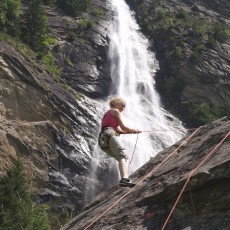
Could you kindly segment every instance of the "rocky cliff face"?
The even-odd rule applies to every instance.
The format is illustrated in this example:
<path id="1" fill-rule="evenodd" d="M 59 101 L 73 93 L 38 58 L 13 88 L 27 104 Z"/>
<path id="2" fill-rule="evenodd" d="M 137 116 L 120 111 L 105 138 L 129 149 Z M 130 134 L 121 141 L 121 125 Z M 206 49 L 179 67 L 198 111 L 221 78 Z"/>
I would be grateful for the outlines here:
<path id="1" fill-rule="evenodd" d="M 13 159 L 17 157 L 23 159 L 27 174 L 33 182 L 33 186 L 41 196 L 38 196 L 42 199 L 48 200 L 52 197 L 61 197 L 66 193 L 70 193 L 72 197 L 77 195 L 82 196 L 83 189 L 70 183 L 71 176 L 82 175 L 87 172 L 89 163 L 90 155 L 94 143 L 97 121 L 96 109 L 97 105 L 92 100 L 83 96 L 77 100 L 74 96 L 59 85 L 55 83 L 49 75 L 42 71 L 40 72 L 27 60 L 8 44 L 1 42 L 1 69 L 0 73 L 1 79 L 1 149 L 1 175 L 11 164 Z M 87 124 L 87 128 L 83 126 Z"/>
<path id="2" fill-rule="evenodd" d="M 229 153 L 230 145 L 230 122 L 229 118 L 224 118 L 201 127 L 193 132 L 188 134 L 183 140 L 171 147 L 161 152 L 132 175 L 132 179 L 138 183 L 133 189 L 114 187 L 98 196 L 93 202 L 85 207 L 83 212 L 63 227 L 63 230 L 80 229 L 110 230 L 115 229 L 152 229 L 156 230 L 165 229 L 171 230 L 188 229 L 207 229 L 211 230 L 222 229 L 229 230 L 230 218 L 230 202 L 229 198 L 230 186 L 230 157 Z"/>
<path id="3" fill-rule="evenodd" d="M 203 0 L 199 1 L 180 0 L 170 1 L 152 1 L 126 0 L 136 13 L 137 20 L 141 26 L 143 31 L 152 41 L 152 46 L 156 54 L 159 61 L 160 67 L 156 77 L 157 87 L 162 97 L 163 102 L 167 109 L 176 114 L 188 124 L 193 126 L 202 124 L 218 117 L 229 114 L 230 88 L 230 69 L 229 65 L 230 61 L 230 18 L 229 13 L 230 5 L 229 1 L 207 1 Z"/>
<path id="4" fill-rule="evenodd" d="M 109 72 L 109 63 L 107 55 L 108 39 L 108 30 L 110 23 L 109 17 L 110 11 L 106 8 L 107 4 L 103 1 L 94 0 L 90 13 L 78 18 L 74 18 L 68 17 L 53 9 L 47 9 L 49 26 L 52 30 L 53 36 L 58 39 L 57 44 L 53 47 L 52 51 L 62 69 L 60 79 L 70 87 L 79 93 L 82 93 L 90 98 L 94 97 L 95 98 L 107 96 L 109 92 L 110 75 Z M 96 8 L 100 13 L 95 14 Z"/>
<path id="5" fill-rule="evenodd" d="M 60 213 L 67 208 L 71 212 L 76 211 L 82 206 L 87 178 L 90 167 L 90 161 L 97 138 L 98 133 L 101 107 L 100 98 L 107 95 L 110 81 L 108 72 L 108 62 L 106 57 L 108 42 L 107 34 L 109 25 L 108 15 L 110 11 L 105 11 L 105 1 L 93 1 L 92 9 L 98 9 L 101 14 L 95 16 L 91 11 L 83 17 L 75 19 L 63 15 L 54 8 L 47 8 L 48 22 L 52 33 L 58 40 L 51 51 L 56 58 L 57 65 L 61 70 L 60 76 L 55 76 L 46 71 L 39 58 L 33 55 L 25 56 L 21 54 L 22 50 L 14 47 L 4 41 L 0 41 L 0 90 L 1 94 L 0 111 L 0 176 L 4 173 L 7 168 L 11 167 L 13 160 L 18 157 L 23 161 L 28 179 L 36 195 L 37 203 L 49 203 L 52 209 Z M 94 22 L 89 28 L 81 25 L 82 20 Z"/>
<path id="6" fill-rule="evenodd" d="M 25 55 L 18 45 L 12 45 L 4 40 L 0 41 L 0 163 L 0 176 L 11 166 L 14 159 L 18 157 L 23 161 L 28 179 L 36 195 L 36 201 L 42 203 L 48 203 L 53 210 L 61 213 L 67 209 L 72 213 L 74 211 L 78 212 L 84 204 L 85 185 L 94 180 L 87 175 L 91 169 L 90 164 L 97 137 L 99 125 L 99 118 L 102 111 L 100 100 L 109 94 L 111 80 L 109 72 L 109 62 L 107 54 L 109 40 L 108 31 L 111 13 L 108 8 L 109 1 L 99 0 L 93 0 L 92 8 L 85 14 L 78 18 L 71 18 L 54 8 L 47 8 L 48 22 L 52 33 L 57 39 L 57 43 L 50 49 L 53 54 L 60 69 L 60 75 L 53 75 L 46 71 L 39 58 L 32 55 Z M 158 38 L 153 34 L 154 41 L 153 46 L 157 53 L 161 68 L 157 76 L 157 86 L 164 97 L 165 106 L 189 121 L 195 118 L 189 109 L 192 102 L 209 102 L 214 105 L 221 103 L 227 107 L 229 100 L 229 40 L 218 43 L 211 49 L 206 49 L 201 53 L 200 62 L 179 61 L 169 65 L 166 53 L 170 44 L 176 44 L 167 39 L 184 38 L 181 34 L 184 30 L 188 36 L 197 36 L 194 31 L 186 30 L 181 26 L 157 33 Z M 229 8 L 224 5 L 225 1 L 213 1 L 211 5 L 206 1 L 197 1 L 198 7 L 192 8 L 190 1 L 174 1 L 169 4 L 166 9 L 175 11 L 180 5 L 184 10 L 195 14 L 199 14 L 212 20 L 219 18 L 229 24 Z M 182 57 L 187 60 L 193 49 L 193 43 L 183 42 L 183 47 L 187 48 Z M 105 171 L 107 161 L 98 170 L 104 183 L 107 184 Z M 136 215 L 141 214 L 149 201 L 146 199 Z M 125 189 L 118 190 L 115 188 L 111 190 L 111 194 L 122 194 Z M 138 179 L 144 172 L 139 171 L 133 178 Z M 148 7 L 152 1 L 144 1 L 143 6 Z M 136 10 L 137 16 L 142 14 L 141 8 Z M 161 179 L 163 184 L 167 182 L 164 175 Z M 172 95 L 173 103 L 167 99 Z M 161 205 L 164 194 L 160 195 Z M 174 93 L 170 94 L 166 89 L 170 89 Z M 158 189 L 163 190 L 160 183 Z M 173 163 L 166 167 L 173 167 Z M 150 192 L 148 188 L 144 194 Z M 212 7 L 208 11 L 206 7 Z M 163 155 L 169 153 L 165 151 Z"/>

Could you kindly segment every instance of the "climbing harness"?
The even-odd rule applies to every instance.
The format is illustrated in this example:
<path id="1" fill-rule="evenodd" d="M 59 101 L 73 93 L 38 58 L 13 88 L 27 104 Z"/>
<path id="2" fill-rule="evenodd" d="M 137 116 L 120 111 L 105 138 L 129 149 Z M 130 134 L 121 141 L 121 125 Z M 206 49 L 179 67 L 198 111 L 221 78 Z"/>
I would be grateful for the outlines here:
<path id="1" fill-rule="evenodd" d="M 99 145 L 102 149 L 106 149 L 109 148 L 109 142 L 111 137 L 116 136 L 119 134 L 113 129 L 109 127 L 107 128 L 106 128 L 102 131 L 99 133 L 98 143 Z M 111 131 L 109 132 L 105 132 L 106 130 Z"/>
<path id="2" fill-rule="evenodd" d="M 86 230 L 90 227 L 102 217 L 116 205 L 129 194 L 147 178 L 153 174 L 153 172 L 154 172 L 165 162 L 172 156 L 176 153 L 178 153 L 179 148 L 188 142 L 196 133 L 200 130 L 201 126 L 198 128 L 184 141 L 170 154 L 159 164 L 149 173 L 144 177 L 133 187 L 121 197 L 105 210 L 102 214 L 97 217 L 88 225 L 83 229 Z"/>
<path id="3" fill-rule="evenodd" d="M 114 136 L 118 136 L 119 135 L 115 130 L 109 134 L 104 133 L 104 131 L 108 129 L 113 129 L 109 127 L 105 128 L 101 133 L 100 131 L 98 141 L 99 146 L 103 149 L 107 149 L 109 148 L 109 144 L 110 138 Z M 129 163 L 130 165 L 134 157 L 134 155 L 136 148 L 139 136 L 139 133 L 137 133 L 137 136 L 134 148 L 131 159 Z M 142 133 L 147 132 L 166 131 L 176 131 L 174 130 L 165 130 L 159 129 L 161 130 L 149 130 L 141 131 Z M 194 129 L 187 129 L 188 131 L 191 130 L 196 130 Z M 125 132 L 124 134 L 126 134 Z"/>

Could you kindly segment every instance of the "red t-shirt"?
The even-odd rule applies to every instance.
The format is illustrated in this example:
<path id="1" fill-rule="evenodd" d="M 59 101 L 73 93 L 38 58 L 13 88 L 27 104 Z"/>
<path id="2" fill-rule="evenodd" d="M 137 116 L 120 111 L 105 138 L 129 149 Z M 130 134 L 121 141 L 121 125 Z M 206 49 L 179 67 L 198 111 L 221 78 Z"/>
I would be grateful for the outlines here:
<path id="1" fill-rule="evenodd" d="M 112 114 L 112 110 L 108 110 L 104 115 L 102 119 L 101 128 L 103 130 L 107 127 L 111 127 L 115 129 L 116 130 L 119 125 L 118 121 L 117 120 Z"/>

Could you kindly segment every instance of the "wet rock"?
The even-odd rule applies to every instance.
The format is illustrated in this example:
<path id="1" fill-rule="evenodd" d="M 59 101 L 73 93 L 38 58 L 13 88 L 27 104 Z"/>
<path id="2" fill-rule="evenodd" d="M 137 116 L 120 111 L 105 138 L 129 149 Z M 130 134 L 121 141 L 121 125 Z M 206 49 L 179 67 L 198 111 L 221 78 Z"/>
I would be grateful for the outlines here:
<path id="1" fill-rule="evenodd" d="M 152 41 L 152 49 L 156 54 L 160 66 L 159 70 L 156 74 L 156 86 L 161 96 L 162 101 L 166 109 L 177 116 L 187 124 L 194 126 L 200 125 L 217 118 L 225 115 L 229 115 L 229 102 L 230 98 L 229 94 L 230 70 L 230 39 L 229 35 L 224 35 L 224 30 L 229 31 L 230 26 L 229 9 L 229 2 L 216 0 L 211 2 L 204 0 L 198 1 L 178 0 L 174 0 L 169 3 L 158 1 L 152 3 L 151 1 L 127 0 L 128 3 L 135 12 L 137 20 L 143 31 Z"/>

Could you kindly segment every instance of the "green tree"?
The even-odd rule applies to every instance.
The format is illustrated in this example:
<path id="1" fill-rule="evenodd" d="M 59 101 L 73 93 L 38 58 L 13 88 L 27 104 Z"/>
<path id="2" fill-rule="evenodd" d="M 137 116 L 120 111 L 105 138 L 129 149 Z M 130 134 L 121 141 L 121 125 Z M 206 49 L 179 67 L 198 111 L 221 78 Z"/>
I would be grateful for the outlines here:
<path id="1" fill-rule="evenodd" d="M 43 51 L 47 48 L 45 44 L 46 38 L 47 38 L 47 34 L 49 34 L 48 29 L 47 18 L 45 10 L 43 6 L 42 0 L 30 0 L 29 3 L 28 8 L 25 13 L 24 18 L 24 30 L 23 39 L 30 47 L 36 51 Z"/>
<path id="2" fill-rule="evenodd" d="M 6 175 L 0 178 L 0 230 L 16 230 L 20 229 L 29 230 L 50 230 L 50 226 L 48 220 L 47 214 L 44 206 L 35 206 L 32 201 L 31 195 L 28 191 L 28 189 L 23 170 L 22 163 L 19 161 L 17 161 L 14 167 L 7 171 Z"/>
<path id="3" fill-rule="evenodd" d="M 80 13 L 84 11 L 86 11 L 87 8 L 91 2 L 91 0 L 57 0 L 57 3 L 59 7 L 60 8 L 67 14 L 73 16 L 79 16 Z"/>
<path id="4" fill-rule="evenodd" d="M 19 14 L 20 4 L 21 4 L 20 0 L 1 0 L 0 7 L 0 30 L 10 34 L 11 35 L 18 36 L 20 32 L 20 28 L 19 24 L 20 18 Z"/>

